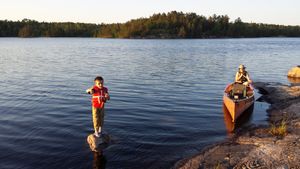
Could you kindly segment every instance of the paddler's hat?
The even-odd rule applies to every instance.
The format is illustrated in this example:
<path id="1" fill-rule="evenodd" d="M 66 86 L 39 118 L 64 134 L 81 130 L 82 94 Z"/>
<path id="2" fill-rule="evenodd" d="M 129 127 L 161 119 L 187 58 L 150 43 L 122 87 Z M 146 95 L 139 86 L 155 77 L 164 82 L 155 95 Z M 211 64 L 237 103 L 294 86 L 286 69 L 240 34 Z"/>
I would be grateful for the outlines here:
<path id="1" fill-rule="evenodd" d="M 239 64 L 239 69 L 245 69 L 246 68 L 242 63 L 240 66 Z"/>

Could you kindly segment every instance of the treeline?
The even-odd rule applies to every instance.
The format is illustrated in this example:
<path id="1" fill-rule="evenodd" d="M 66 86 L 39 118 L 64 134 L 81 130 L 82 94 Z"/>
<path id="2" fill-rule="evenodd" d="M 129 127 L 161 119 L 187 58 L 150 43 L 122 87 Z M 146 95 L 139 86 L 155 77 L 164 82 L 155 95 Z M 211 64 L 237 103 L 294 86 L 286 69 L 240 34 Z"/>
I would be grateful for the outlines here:
<path id="1" fill-rule="evenodd" d="M 194 13 L 185 13 L 173 11 L 168 13 L 155 14 L 149 18 L 141 18 L 132 20 L 123 24 L 102 24 L 100 31 L 98 34 L 99 37 L 118 38 L 212 38 L 235 37 L 276 37 L 280 36 L 291 37 L 300 37 L 300 26 L 288 26 L 269 24 L 245 23 L 238 17 L 234 22 L 229 22 L 229 17 L 226 15 L 214 15 L 210 17 L 201 16 Z"/>
<path id="2" fill-rule="evenodd" d="M 300 26 L 289 26 L 270 24 L 246 23 L 239 18 L 232 22 L 229 21 L 229 17 L 226 15 L 215 15 L 207 17 L 193 13 L 185 13 L 173 11 L 172 12 L 155 14 L 148 18 L 142 18 L 131 20 L 125 23 L 109 24 L 95 24 L 73 23 L 69 22 L 65 23 L 53 23 L 41 22 L 25 19 L 21 21 L 14 22 L 5 20 L 6 21 L 0 21 L 0 37 L 91 37 L 114 38 L 222 38 L 231 37 L 235 38 L 242 37 L 300 37 Z"/>
<path id="3" fill-rule="evenodd" d="M 26 19 L 21 20 L 23 21 L 16 21 L 16 22 L 4 20 L 5 21 L 0 21 L 0 37 L 96 37 L 98 32 L 99 32 L 99 25 L 94 24 L 76 23 L 68 22 L 60 23 L 54 22 L 56 23 L 39 22 L 32 20 Z"/>

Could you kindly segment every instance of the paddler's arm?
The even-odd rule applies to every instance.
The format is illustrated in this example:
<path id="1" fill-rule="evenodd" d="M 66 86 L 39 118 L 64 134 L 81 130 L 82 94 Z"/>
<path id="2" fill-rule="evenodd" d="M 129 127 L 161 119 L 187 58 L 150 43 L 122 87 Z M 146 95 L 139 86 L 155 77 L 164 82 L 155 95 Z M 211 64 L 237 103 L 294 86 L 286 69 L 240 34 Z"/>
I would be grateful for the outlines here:
<path id="1" fill-rule="evenodd" d="M 242 76 L 242 73 L 240 77 L 238 72 L 237 71 L 235 78 L 235 82 L 242 82 L 240 80 L 243 75 Z"/>
<path id="2" fill-rule="evenodd" d="M 249 74 L 247 72 L 246 77 L 247 81 L 250 83 L 252 83 L 252 79 L 251 81 Z"/>

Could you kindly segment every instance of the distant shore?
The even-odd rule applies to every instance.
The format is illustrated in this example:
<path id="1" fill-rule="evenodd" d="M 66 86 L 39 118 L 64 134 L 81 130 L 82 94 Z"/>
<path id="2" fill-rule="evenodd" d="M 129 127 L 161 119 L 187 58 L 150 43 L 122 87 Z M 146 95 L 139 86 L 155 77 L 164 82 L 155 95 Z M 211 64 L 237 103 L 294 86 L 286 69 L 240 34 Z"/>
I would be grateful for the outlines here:
<path id="1" fill-rule="evenodd" d="M 194 13 L 187 13 L 172 11 L 171 12 L 154 14 L 147 18 L 143 18 L 133 19 L 124 23 L 101 24 L 87 23 L 61 22 L 40 22 L 29 19 L 24 19 L 21 21 L 0 20 L 0 37 L 89 37 L 112 38 L 139 39 L 199 39 L 222 38 L 244 38 L 267 37 L 300 37 L 300 26 L 281 25 L 261 23 L 251 23 L 243 22 L 241 18 L 237 18 L 233 21 L 226 15 L 213 15 L 208 17 Z"/>
<path id="2" fill-rule="evenodd" d="M 187 169 L 210 168 L 216 168 L 220 169 L 231 168 L 248 168 L 300 168 L 300 90 L 300 86 L 288 86 L 277 83 L 267 83 L 259 82 L 254 85 L 263 95 L 260 99 L 271 104 L 270 108 L 267 111 L 269 117 L 268 119 L 269 125 L 265 125 L 257 126 L 253 124 L 252 126 L 245 128 L 235 134 L 235 136 L 224 141 L 207 147 L 197 154 L 191 157 L 178 161 L 173 168 L 176 169 Z"/>

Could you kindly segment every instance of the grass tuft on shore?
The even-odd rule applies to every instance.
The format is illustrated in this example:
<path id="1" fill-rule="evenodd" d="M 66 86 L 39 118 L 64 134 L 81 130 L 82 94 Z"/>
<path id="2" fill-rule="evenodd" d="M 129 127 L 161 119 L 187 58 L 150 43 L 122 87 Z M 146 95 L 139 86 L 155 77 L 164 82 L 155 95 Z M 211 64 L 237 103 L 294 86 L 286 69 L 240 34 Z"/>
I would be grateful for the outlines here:
<path id="1" fill-rule="evenodd" d="M 221 165 L 220 162 L 218 162 L 215 168 L 216 169 L 221 169 Z"/>
<path id="2" fill-rule="evenodd" d="M 282 120 L 280 124 L 281 125 L 276 126 L 275 124 L 271 124 L 270 133 L 274 136 L 283 137 L 287 135 L 287 128 L 286 121 L 284 120 Z"/>

